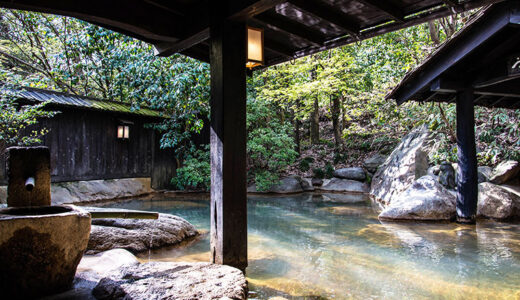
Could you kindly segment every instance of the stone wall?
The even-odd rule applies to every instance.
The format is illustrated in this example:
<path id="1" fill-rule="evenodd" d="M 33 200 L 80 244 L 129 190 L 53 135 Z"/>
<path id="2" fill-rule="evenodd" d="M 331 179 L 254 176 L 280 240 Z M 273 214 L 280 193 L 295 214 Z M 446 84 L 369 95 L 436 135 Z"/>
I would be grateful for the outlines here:
<path id="1" fill-rule="evenodd" d="M 51 201 L 52 205 L 68 203 L 73 203 L 97 201 L 141 196 L 153 192 L 150 178 L 127 178 L 123 179 L 99 180 L 55 183 L 51 183 Z M 6 203 L 7 193 L 7 188 L 3 185 L 0 189 L 0 203 Z"/>

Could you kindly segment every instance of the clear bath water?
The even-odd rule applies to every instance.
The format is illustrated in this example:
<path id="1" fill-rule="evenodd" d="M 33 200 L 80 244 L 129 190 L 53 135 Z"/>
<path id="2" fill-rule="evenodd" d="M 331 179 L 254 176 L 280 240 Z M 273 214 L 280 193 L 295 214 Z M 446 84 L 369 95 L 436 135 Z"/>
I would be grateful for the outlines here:
<path id="1" fill-rule="evenodd" d="M 369 204 L 341 204 L 328 202 L 322 196 L 306 194 L 295 196 L 251 196 L 248 200 L 248 238 L 249 266 L 246 271 L 250 289 L 249 299 L 266 299 L 277 296 L 294 299 L 520 299 L 520 224 L 485 221 L 472 226 L 449 223 L 381 223 Z M 197 227 L 203 234 L 198 238 L 180 247 L 172 247 L 143 254 L 142 261 L 209 261 L 209 200 L 182 198 L 155 197 L 107 204 L 108 207 L 157 211 L 181 216 Z"/>

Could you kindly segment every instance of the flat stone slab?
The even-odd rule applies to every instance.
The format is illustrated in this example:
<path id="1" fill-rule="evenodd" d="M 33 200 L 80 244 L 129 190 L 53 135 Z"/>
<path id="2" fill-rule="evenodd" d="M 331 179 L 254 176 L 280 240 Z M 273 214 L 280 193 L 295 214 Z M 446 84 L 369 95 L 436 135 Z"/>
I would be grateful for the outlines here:
<path id="1" fill-rule="evenodd" d="M 343 179 L 347 179 L 359 181 L 365 181 L 366 177 L 365 170 L 364 172 L 363 168 L 357 167 L 353 167 L 349 168 L 342 168 L 334 171 L 333 176 L 339 178 Z"/>
<path id="2" fill-rule="evenodd" d="M 323 191 L 336 192 L 359 193 L 369 193 L 369 188 L 368 184 L 353 180 L 333 178 L 325 182 L 324 180 L 323 186 L 319 187 L 318 189 Z"/>
<path id="3" fill-rule="evenodd" d="M 155 220 L 123 219 L 92 219 L 91 231 L 86 254 L 95 254 L 100 252 L 118 248 L 125 249 L 133 253 L 143 252 L 148 250 L 177 244 L 189 238 L 195 237 L 199 234 L 193 225 L 181 217 L 167 214 L 159 214 L 159 219 Z M 88 210 L 108 211 L 111 209 L 101 208 L 94 208 L 88 207 Z"/>
<path id="4" fill-rule="evenodd" d="M 247 280 L 240 270 L 228 266 L 205 263 L 194 263 L 152 262 L 122 268 L 115 274 L 101 279 L 91 293 L 98 299 L 131 299 L 135 300 L 162 299 L 247 299 Z"/>
<path id="5" fill-rule="evenodd" d="M 97 201 L 108 200 L 122 198 L 134 197 L 148 194 L 152 192 L 150 178 L 126 178 L 122 179 L 100 180 L 56 183 L 51 184 L 51 200 L 53 205 L 65 203 L 75 203 Z"/>

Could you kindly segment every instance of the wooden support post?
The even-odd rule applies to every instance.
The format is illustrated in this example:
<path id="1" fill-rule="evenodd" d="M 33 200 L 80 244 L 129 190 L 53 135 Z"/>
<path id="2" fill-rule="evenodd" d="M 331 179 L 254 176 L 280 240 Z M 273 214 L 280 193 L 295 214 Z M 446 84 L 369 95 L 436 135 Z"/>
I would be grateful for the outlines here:
<path id="1" fill-rule="evenodd" d="M 474 109 L 473 100 L 474 96 L 471 90 L 458 91 L 456 109 L 457 117 L 457 135 L 458 155 L 457 188 L 457 222 L 464 223 L 474 223 L 476 214 L 478 197 L 478 178 L 474 124 Z"/>
<path id="2" fill-rule="evenodd" d="M 247 204 L 246 181 L 246 60 L 247 43 L 245 23 L 226 20 L 223 16 L 226 12 L 221 12 L 225 6 L 221 1 L 212 1 L 212 23 L 210 29 L 210 36 L 211 50 L 210 56 L 211 66 L 211 217 L 211 262 L 233 266 L 244 271 L 247 266 Z"/>

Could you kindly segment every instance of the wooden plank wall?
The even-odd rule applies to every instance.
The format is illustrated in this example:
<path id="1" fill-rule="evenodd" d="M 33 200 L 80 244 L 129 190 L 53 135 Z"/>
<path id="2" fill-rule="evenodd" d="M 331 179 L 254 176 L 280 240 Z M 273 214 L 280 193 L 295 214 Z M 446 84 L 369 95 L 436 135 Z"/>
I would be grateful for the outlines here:
<path id="1" fill-rule="evenodd" d="M 62 112 L 53 118 L 40 121 L 38 127 L 45 127 L 50 131 L 43 139 L 42 144 L 49 147 L 51 151 L 51 173 L 53 182 L 141 177 L 151 177 L 154 167 L 160 169 L 155 176 L 169 176 L 175 173 L 176 163 L 172 151 L 160 149 L 154 130 L 145 128 L 143 125 L 152 121 L 139 116 L 121 115 L 96 111 L 58 108 Z M 117 126 L 120 120 L 130 121 L 134 123 L 131 127 L 129 140 L 117 139 Z M 2 169 L 0 173 L 0 183 L 5 180 L 4 176 L 5 163 L 1 161 Z M 169 182 L 170 178 L 155 178 L 156 183 L 161 183 Z M 154 161 L 154 156 L 161 157 Z"/>

